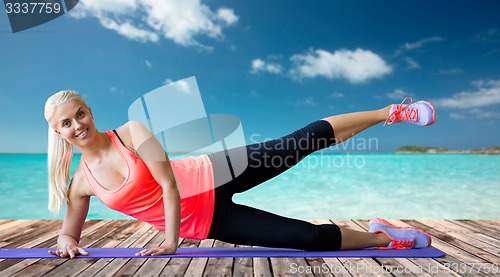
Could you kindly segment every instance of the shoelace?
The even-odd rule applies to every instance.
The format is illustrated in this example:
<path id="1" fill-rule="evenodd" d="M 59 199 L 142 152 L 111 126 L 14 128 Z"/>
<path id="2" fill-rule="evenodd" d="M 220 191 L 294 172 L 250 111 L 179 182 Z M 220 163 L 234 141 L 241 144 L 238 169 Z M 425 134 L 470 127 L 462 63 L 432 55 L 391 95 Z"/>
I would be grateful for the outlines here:
<path id="1" fill-rule="evenodd" d="M 412 248 L 414 244 L 414 240 L 399 240 L 393 239 L 392 242 L 391 249 L 410 249 Z"/>
<path id="2" fill-rule="evenodd" d="M 401 120 L 416 122 L 418 122 L 418 111 L 419 110 L 415 109 L 408 108 L 413 102 L 412 98 L 408 96 L 398 105 L 396 105 L 396 109 L 391 113 L 386 121 L 385 120 L 384 126 L 387 124 L 391 124 L 397 122 Z M 408 98 L 411 102 L 408 104 L 404 104 L 404 103 Z"/>

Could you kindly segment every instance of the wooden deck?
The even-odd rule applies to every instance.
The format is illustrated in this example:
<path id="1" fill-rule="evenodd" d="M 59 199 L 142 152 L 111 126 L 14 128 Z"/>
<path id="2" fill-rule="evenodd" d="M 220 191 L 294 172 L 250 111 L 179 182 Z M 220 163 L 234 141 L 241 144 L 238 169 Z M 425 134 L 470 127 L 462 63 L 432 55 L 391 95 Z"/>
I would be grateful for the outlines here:
<path id="1" fill-rule="evenodd" d="M 419 227 L 428 231 L 433 237 L 433 246 L 446 253 L 446 257 L 433 259 L 349 258 L 187 258 L 168 259 L 162 258 L 118 259 L 12 259 L 0 260 L 0 276 L 437 276 L 500 276 L 500 220 L 390 220 L 393 224 Z M 144 223 L 130 220 L 90 220 L 86 222 L 80 245 L 84 247 L 146 247 L 161 244 L 164 235 Z M 21 248 L 54 247 L 62 222 L 53 220 L 0 220 L 0 248 Z M 196 241 L 192 240 L 181 240 L 181 247 L 244 247 L 213 240 Z M 336 224 L 366 231 L 368 222 L 364 220 L 332 220 Z M 324 220 L 313 222 L 320 223 L 329 222 Z"/>

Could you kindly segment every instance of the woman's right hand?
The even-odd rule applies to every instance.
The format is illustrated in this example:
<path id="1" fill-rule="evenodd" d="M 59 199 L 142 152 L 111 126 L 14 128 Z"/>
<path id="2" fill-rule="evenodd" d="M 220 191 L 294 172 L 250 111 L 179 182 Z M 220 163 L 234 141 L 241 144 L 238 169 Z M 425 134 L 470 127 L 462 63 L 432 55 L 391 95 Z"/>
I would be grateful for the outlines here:
<path id="1" fill-rule="evenodd" d="M 73 244 L 67 244 L 65 247 L 59 248 L 59 246 L 57 250 L 49 250 L 48 253 L 54 255 L 64 258 L 69 256 L 70 258 L 74 258 L 78 255 L 88 256 L 88 252 L 81 248 Z"/>

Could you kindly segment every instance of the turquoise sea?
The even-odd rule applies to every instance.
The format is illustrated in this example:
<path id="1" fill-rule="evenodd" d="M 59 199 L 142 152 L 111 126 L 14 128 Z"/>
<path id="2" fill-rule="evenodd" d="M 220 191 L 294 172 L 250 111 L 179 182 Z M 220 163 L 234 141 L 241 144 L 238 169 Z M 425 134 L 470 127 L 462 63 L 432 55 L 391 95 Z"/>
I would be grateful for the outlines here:
<path id="1" fill-rule="evenodd" d="M 249 191 L 235 196 L 234 201 L 286 216 L 305 219 L 368 219 L 374 217 L 409 219 L 500 219 L 500 156 L 460 154 L 368 154 L 364 155 L 338 154 L 313 154 L 285 173 Z M 50 213 L 47 209 L 47 188 L 46 155 L 4 154 L 0 156 L 0 219 L 46 219 L 63 218 L 63 213 L 56 215 Z M 127 217 L 106 207 L 93 197 L 88 217 L 92 219 L 127 218 Z M 79 158 L 76 154 L 72 168 L 76 167 Z"/>

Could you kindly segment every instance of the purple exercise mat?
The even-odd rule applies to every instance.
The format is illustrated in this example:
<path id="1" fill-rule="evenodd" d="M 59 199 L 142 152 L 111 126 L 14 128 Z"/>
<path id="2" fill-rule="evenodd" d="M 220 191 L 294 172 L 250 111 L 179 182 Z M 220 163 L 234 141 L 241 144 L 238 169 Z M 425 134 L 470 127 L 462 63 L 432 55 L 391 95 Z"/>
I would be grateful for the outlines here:
<path id="1" fill-rule="evenodd" d="M 306 251 L 290 249 L 255 247 L 215 248 L 178 248 L 176 255 L 152 256 L 156 258 L 216 258 L 239 257 L 331 257 L 354 258 L 370 258 L 374 257 L 395 258 L 434 258 L 446 256 L 444 252 L 432 247 L 406 250 L 383 250 L 371 249 L 353 250 L 331 251 Z M 81 258 L 151 258 L 151 256 L 135 256 L 136 253 L 144 248 L 84 248 L 89 252 L 89 256 L 77 256 Z M 0 259 L 16 259 L 39 258 L 59 258 L 48 253 L 49 248 L 0 248 Z"/>

